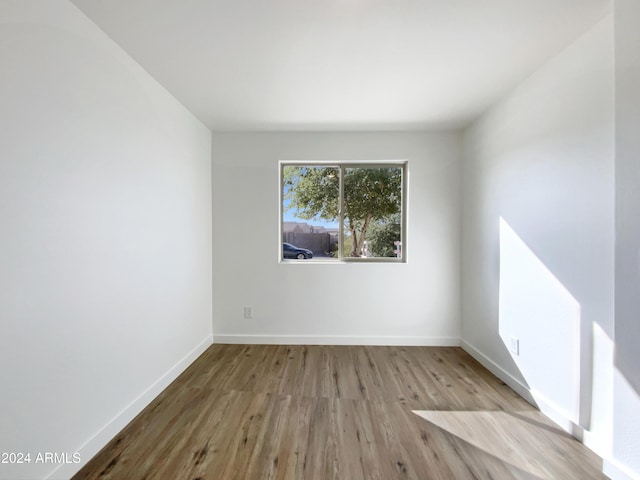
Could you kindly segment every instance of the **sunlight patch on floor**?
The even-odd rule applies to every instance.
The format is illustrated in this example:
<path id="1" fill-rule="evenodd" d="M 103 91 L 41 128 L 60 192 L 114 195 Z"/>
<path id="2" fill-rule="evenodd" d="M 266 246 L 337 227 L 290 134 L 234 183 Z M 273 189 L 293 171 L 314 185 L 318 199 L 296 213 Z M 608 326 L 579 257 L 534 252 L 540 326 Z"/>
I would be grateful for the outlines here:
<path id="1" fill-rule="evenodd" d="M 581 455 L 580 446 L 577 441 L 546 419 L 537 411 L 506 412 L 502 411 L 451 411 L 413 410 L 414 413 L 447 432 L 499 459 L 542 479 L 556 480 L 559 471 L 555 468 L 552 475 L 549 465 L 561 468 L 567 461 L 566 452 L 571 452 L 575 449 L 577 457 Z"/>

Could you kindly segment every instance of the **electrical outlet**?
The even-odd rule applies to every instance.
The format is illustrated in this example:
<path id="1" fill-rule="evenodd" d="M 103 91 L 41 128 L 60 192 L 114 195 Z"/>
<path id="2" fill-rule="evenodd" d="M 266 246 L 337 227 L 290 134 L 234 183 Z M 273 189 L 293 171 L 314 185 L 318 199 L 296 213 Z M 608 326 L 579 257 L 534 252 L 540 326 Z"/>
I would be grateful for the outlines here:
<path id="1" fill-rule="evenodd" d="M 519 355 L 519 339 L 516 337 L 511 337 L 510 340 L 510 350 L 513 354 L 518 355 Z"/>
<path id="2" fill-rule="evenodd" d="M 253 318 L 253 310 L 252 306 L 245 306 L 244 309 L 244 318 L 249 319 Z"/>

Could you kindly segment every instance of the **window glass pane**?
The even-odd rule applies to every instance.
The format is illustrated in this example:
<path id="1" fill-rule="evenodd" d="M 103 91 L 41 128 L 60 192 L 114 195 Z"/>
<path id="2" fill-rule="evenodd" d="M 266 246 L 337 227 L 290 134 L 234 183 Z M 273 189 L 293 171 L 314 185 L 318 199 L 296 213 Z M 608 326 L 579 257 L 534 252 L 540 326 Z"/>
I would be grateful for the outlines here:
<path id="1" fill-rule="evenodd" d="M 399 166 L 378 167 L 348 167 L 344 169 L 343 188 L 343 206 L 343 249 L 345 257 L 377 258 L 384 257 L 402 258 L 402 196 L 403 168 Z"/>
<path id="2" fill-rule="evenodd" d="M 380 259 L 404 261 L 406 257 L 403 250 L 405 193 L 404 188 L 405 164 L 347 164 L 327 165 L 282 164 L 281 176 L 281 206 L 282 258 L 305 261 L 333 259 Z"/>
<path id="3" fill-rule="evenodd" d="M 338 242 L 340 199 L 339 166 L 320 166 L 284 165 L 282 172 L 282 228 L 283 258 L 301 260 L 338 258 Z"/>

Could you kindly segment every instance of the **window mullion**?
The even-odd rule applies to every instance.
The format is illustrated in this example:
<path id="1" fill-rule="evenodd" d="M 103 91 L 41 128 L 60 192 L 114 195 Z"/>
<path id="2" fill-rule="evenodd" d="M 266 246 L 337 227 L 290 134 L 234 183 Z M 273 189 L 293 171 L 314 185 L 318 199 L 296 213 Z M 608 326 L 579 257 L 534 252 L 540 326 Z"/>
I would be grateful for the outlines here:
<path id="1" fill-rule="evenodd" d="M 344 220 L 343 216 L 344 208 L 344 182 L 343 184 L 344 176 L 344 165 L 340 164 L 339 167 L 339 213 L 338 217 L 339 227 L 338 252 L 338 257 L 341 261 L 344 257 Z"/>

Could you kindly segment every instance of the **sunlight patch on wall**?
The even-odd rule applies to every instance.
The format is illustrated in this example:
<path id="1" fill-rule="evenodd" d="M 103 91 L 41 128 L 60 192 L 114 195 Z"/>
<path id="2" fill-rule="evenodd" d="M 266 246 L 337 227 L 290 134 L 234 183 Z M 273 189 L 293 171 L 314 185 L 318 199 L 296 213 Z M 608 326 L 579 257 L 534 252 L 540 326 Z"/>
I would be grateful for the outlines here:
<path id="1" fill-rule="evenodd" d="M 579 303 L 518 235 L 504 219 L 500 217 L 500 275 L 499 298 L 499 332 L 501 338 L 531 389 L 531 393 L 544 412 L 543 405 L 547 405 L 575 424 L 580 424 L 580 332 L 581 312 Z"/>

